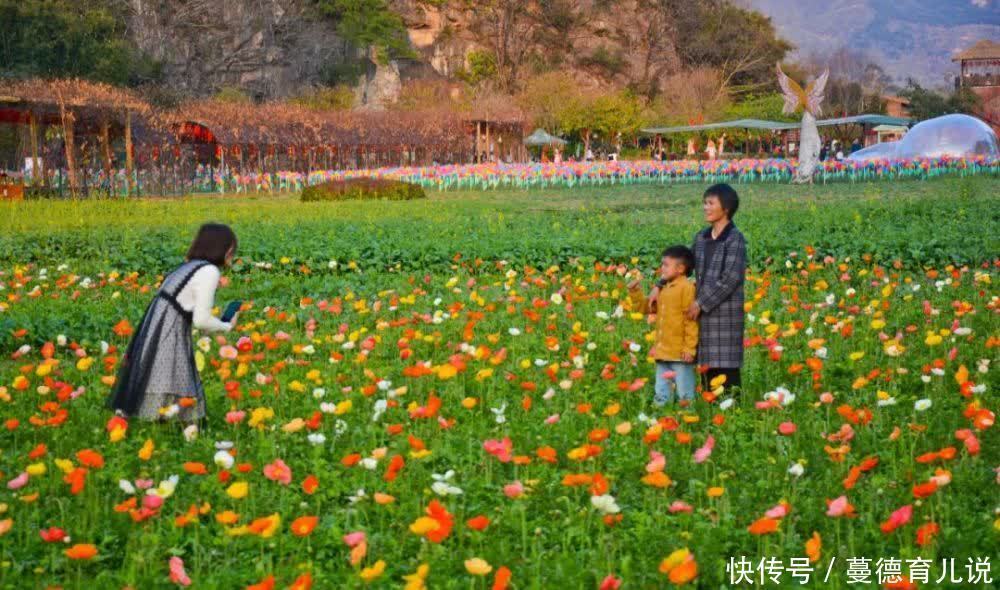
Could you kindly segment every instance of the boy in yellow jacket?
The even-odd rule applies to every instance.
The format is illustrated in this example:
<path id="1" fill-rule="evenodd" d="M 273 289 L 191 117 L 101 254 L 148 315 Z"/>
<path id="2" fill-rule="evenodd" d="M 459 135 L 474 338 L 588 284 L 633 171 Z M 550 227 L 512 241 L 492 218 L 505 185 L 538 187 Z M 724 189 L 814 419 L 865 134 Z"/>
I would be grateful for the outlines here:
<path id="1" fill-rule="evenodd" d="M 645 294 L 640 290 L 641 278 L 631 282 L 628 286 L 632 310 L 655 315 L 655 342 L 649 354 L 655 361 L 656 368 L 654 394 L 654 405 L 661 406 L 674 399 L 674 389 L 679 400 L 693 400 L 696 381 L 695 358 L 697 347 L 699 326 L 697 320 L 689 320 L 685 314 L 695 298 L 695 284 L 688 279 L 694 268 L 694 257 L 692 251 L 684 246 L 671 246 L 664 251 L 661 258 L 659 292 L 656 300 L 648 300 Z"/>

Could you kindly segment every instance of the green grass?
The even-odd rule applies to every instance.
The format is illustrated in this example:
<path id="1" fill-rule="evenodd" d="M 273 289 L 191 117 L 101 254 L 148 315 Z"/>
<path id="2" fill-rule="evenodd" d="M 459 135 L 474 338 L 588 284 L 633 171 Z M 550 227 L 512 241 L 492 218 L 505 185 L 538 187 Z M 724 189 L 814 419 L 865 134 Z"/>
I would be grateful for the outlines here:
<path id="1" fill-rule="evenodd" d="M 446 268 L 458 252 L 465 257 L 545 265 L 579 257 L 623 261 L 634 255 L 651 262 L 667 243 L 688 243 L 701 224 L 700 199 L 704 185 L 680 185 L 667 187 L 587 188 L 568 190 L 433 193 L 425 202 L 300 203 L 293 197 L 150 199 L 136 201 L 34 202 L 0 205 L 0 263 L 35 262 L 50 265 L 68 261 L 126 270 L 161 271 L 175 264 L 199 224 L 211 220 L 230 223 L 241 237 L 240 254 L 250 260 L 275 262 L 283 256 L 315 267 L 331 260 L 353 260 L 367 270 Z M 835 256 L 857 256 L 868 253 L 882 260 L 902 259 L 910 263 L 976 262 L 1000 249 L 998 233 L 986 230 L 1000 221 L 995 202 L 1000 180 L 986 177 L 929 181 L 818 186 L 740 185 L 741 211 L 735 219 L 749 239 L 753 266 L 808 244 Z"/>

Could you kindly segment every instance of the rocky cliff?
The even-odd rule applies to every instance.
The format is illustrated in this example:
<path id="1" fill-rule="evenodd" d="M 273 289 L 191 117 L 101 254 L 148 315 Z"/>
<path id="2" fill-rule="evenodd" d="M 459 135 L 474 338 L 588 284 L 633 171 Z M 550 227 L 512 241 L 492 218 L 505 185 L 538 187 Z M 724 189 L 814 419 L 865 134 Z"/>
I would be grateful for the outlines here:
<path id="1" fill-rule="evenodd" d="M 316 17 L 305 0 L 128 0 L 130 10 L 130 33 L 138 47 L 162 64 L 166 81 L 173 88 L 195 95 L 209 94 L 224 87 L 239 87 L 255 98 L 268 98 L 285 96 L 295 93 L 301 86 L 319 82 L 326 69 L 360 58 L 337 34 L 333 24 Z"/>
<path id="2" fill-rule="evenodd" d="M 354 73 L 345 80 L 355 83 L 358 104 L 378 106 L 392 100 L 407 78 L 452 77 L 468 69 L 470 54 L 496 50 L 496 27 L 473 2 L 462 0 L 393 0 L 391 5 L 403 18 L 410 41 L 419 59 L 377 65 L 365 48 L 353 48 L 336 34 L 336 24 L 315 14 L 307 0 L 129 0 L 131 34 L 138 47 L 163 64 L 166 84 L 189 95 L 208 95 L 224 87 L 238 87 L 257 99 L 294 95 L 305 87 L 328 80 L 331 69 Z M 655 2 L 640 0 L 561 0 L 556 13 L 539 13 L 510 40 L 519 48 L 522 73 L 551 68 L 564 69 L 588 85 L 654 84 L 680 64 L 671 42 L 670 24 Z"/>

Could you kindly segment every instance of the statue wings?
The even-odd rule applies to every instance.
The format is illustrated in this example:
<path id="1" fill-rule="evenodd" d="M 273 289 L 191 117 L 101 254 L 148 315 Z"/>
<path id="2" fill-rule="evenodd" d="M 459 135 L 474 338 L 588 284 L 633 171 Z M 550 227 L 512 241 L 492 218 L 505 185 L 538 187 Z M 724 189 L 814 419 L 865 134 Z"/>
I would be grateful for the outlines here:
<path id="1" fill-rule="evenodd" d="M 821 112 L 821 103 L 823 99 L 823 93 L 828 78 L 829 70 L 825 70 L 817 79 L 807 85 L 805 89 L 784 73 L 779 63 L 777 65 L 778 81 L 782 91 L 784 101 L 783 110 L 784 114 L 791 114 L 796 112 L 800 109 L 804 109 L 817 117 Z"/>

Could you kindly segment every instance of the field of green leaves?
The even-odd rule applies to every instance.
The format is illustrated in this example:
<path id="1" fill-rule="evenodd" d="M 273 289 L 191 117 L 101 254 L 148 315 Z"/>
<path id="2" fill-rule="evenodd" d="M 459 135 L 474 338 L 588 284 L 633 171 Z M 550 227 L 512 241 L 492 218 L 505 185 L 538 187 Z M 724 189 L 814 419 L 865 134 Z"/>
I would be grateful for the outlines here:
<path id="1" fill-rule="evenodd" d="M 693 404 L 656 409 L 652 404 L 651 323 L 628 308 L 625 286 L 634 268 L 648 277 L 665 245 L 689 244 L 701 224 L 699 185 L 482 193 L 436 193 L 416 202 L 304 203 L 288 198 L 0 203 L 0 588 L 489 588 L 797 587 L 830 588 L 994 587 L 1000 579 L 1000 441 L 995 422 L 1000 316 L 999 179 L 977 178 L 805 187 L 743 184 L 737 222 L 749 243 L 745 389 L 736 399 L 701 390 Z M 240 239 L 238 259 L 216 301 L 246 300 L 238 329 L 222 337 L 195 336 L 208 400 L 209 423 L 195 437 L 178 425 L 114 421 L 104 404 L 129 337 L 162 276 L 179 263 L 198 224 L 212 220 L 232 224 Z"/>

